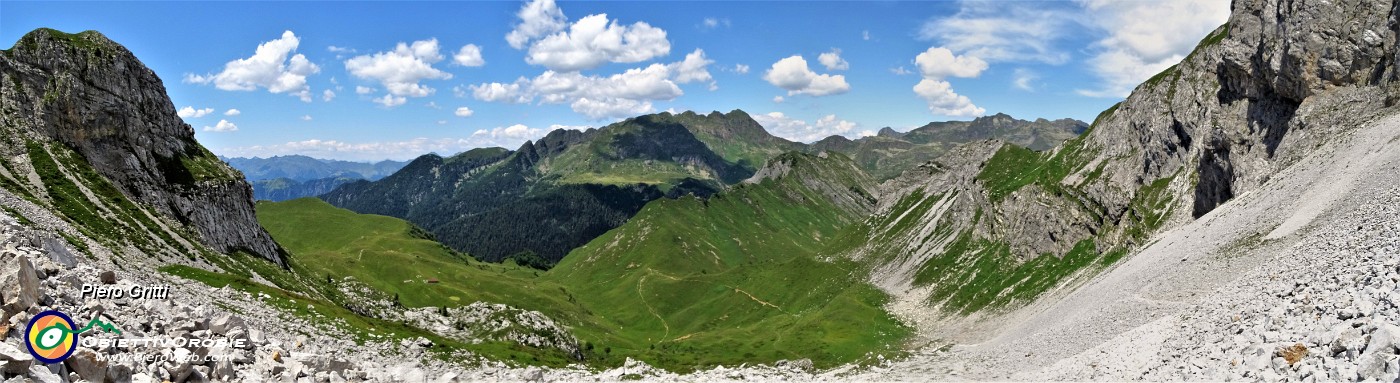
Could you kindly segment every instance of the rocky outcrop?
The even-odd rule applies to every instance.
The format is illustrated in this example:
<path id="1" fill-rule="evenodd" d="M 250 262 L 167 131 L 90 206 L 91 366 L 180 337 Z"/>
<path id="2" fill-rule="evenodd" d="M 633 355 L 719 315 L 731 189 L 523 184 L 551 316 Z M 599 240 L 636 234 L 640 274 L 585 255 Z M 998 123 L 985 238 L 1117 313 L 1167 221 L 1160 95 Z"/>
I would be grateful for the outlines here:
<path id="1" fill-rule="evenodd" d="M 178 117 L 160 79 L 123 47 L 94 31 L 72 34 L 42 28 L 26 35 L 12 48 L 0 55 L 0 105 L 4 105 L 0 120 L 7 143 L 1 150 L 10 159 L 25 153 L 26 147 L 56 145 L 75 152 L 82 162 L 119 189 L 122 196 L 193 230 L 204 244 L 220 252 L 246 251 L 284 265 L 283 251 L 258 224 L 254 216 L 252 190 L 238 173 L 195 142 L 193 129 Z M 23 183 L 28 179 L 18 169 L 12 183 Z M 70 174 L 81 170 L 58 164 Z M 39 192 L 54 185 L 38 186 Z M 153 231 L 166 229 L 145 227 Z"/>
<path id="2" fill-rule="evenodd" d="M 971 266 L 951 269 L 957 275 L 906 282 L 919 288 L 889 290 L 924 304 L 928 291 L 941 289 L 940 280 L 963 281 L 975 279 L 979 265 L 996 264 L 1005 272 L 1046 254 L 1063 257 L 1091 242 L 1104 263 L 1149 243 L 1156 232 L 1201 218 L 1241 195 L 1256 191 L 1271 177 L 1339 135 L 1395 110 L 1397 90 L 1397 7 L 1395 3 L 1367 1 L 1289 1 L 1243 0 L 1234 2 L 1230 21 L 1205 37 L 1183 61 L 1139 85 L 1125 100 L 1102 113 L 1084 135 L 1039 155 L 1025 151 L 987 157 L 980 166 L 950 169 L 960 175 L 910 171 L 886 184 L 881 209 L 870 222 L 895 245 L 872 244 L 851 254 L 893 274 L 872 276 L 877 281 L 887 281 L 929 267 L 930 263 L 908 265 L 909 258 L 930 260 L 952 255 Z M 1036 274 L 1009 286 L 960 293 L 995 295 L 999 300 L 1031 286 L 1052 285 L 1081 269 L 1068 269 Z M 945 213 L 911 223 L 897 219 L 911 207 Z M 949 154 L 929 164 L 952 163 L 957 155 Z M 989 284 L 973 284 L 957 288 L 986 289 Z M 962 212 L 961 218 L 948 218 L 947 212 Z M 959 232 L 970 233 L 967 241 L 957 238 Z M 1084 264 L 1075 259 L 1061 264 Z"/>

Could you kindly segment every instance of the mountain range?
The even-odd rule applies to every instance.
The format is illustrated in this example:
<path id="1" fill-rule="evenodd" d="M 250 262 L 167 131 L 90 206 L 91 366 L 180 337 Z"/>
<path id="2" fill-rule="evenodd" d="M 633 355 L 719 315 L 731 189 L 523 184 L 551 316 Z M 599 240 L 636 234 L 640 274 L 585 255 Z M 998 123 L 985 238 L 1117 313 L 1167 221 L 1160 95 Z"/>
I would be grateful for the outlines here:
<path id="1" fill-rule="evenodd" d="M 725 113 L 661 113 L 636 117 L 598 129 L 554 131 L 513 151 L 497 148 L 472 150 L 446 159 L 433 154 L 418 158 L 396 174 L 379 181 L 350 183 L 320 197 L 334 205 L 363 213 L 396 216 L 422 226 L 451 247 L 490 262 L 512 259 L 543 267 L 559 262 L 569 251 L 626 222 L 648 202 L 663 197 L 676 198 L 690 193 L 704 198 L 753 176 L 759 165 L 785 152 L 841 152 L 858 159 L 861 168 L 874 174 L 898 174 L 904 165 L 931 158 L 956 144 L 1000 137 L 1039 145 L 1066 140 L 1084 129 L 1085 124 L 1072 120 L 1018 120 L 1003 114 L 962 122 L 935 123 L 898 135 L 887 129 L 884 136 L 848 140 L 837 135 L 810 146 L 773 136 L 742 110 Z"/>
<path id="2" fill-rule="evenodd" d="M 378 180 L 397 171 L 408 163 L 386 160 L 373 163 L 320 159 L 298 155 L 289 155 L 264 158 L 219 157 L 232 167 L 240 171 L 253 187 L 255 199 L 278 201 L 321 195 L 330 191 L 341 185 L 357 180 Z"/>

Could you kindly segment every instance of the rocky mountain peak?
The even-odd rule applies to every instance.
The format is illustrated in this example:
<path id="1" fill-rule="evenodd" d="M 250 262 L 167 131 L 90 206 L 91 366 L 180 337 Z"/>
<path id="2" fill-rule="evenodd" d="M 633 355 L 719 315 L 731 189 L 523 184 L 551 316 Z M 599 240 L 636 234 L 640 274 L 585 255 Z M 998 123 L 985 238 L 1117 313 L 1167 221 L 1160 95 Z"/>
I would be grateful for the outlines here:
<path id="1" fill-rule="evenodd" d="M 5 107 L 0 119 L 7 143 L 0 151 L 11 158 L 32 153 L 25 148 L 54 146 L 75 152 L 83 164 L 65 164 L 90 168 L 114 186 L 125 197 L 196 231 L 202 243 L 221 252 L 245 251 L 284 265 L 283 251 L 257 223 L 253 211 L 252 191 L 241 175 L 196 142 L 193 128 L 179 118 L 160 78 L 127 49 L 94 31 L 70 34 L 50 29 L 39 29 L 25 35 L 14 47 L 0 55 L 0 103 Z M 39 191 L 54 185 L 38 185 Z"/>

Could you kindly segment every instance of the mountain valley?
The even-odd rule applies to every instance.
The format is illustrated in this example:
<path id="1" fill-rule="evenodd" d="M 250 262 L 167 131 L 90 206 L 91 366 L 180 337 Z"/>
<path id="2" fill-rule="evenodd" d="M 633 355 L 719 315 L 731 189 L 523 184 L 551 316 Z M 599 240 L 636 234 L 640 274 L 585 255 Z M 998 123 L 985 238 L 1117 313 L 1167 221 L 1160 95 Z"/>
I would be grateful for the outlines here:
<path id="1" fill-rule="evenodd" d="M 859 137 L 832 136 L 805 144 L 777 136 L 746 111 L 641 113 L 597 128 L 545 130 L 516 148 L 480 147 L 449 155 L 426 154 L 407 162 L 356 163 L 296 156 L 221 158 L 200 144 L 158 76 L 126 48 L 95 31 L 33 30 L 0 55 L 0 249 L 0 378 L 18 381 L 617 381 L 1233 380 L 1390 381 L 1400 378 L 1400 213 L 1399 2 L 1236 0 L 1228 22 L 1206 35 L 1179 63 L 1148 79 L 1092 121 L 1020 119 L 1002 113 Z M 37 359 L 26 325 L 48 310 L 63 312 L 74 322 L 104 322 L 123 331 L 75 330 L 72 356 L 52 363 Z M 239 347 L 168 346 L 96 347 L 78 338 L 216 338 L 247 341 Z M 88 298 L 80 287 L 168 284 L 172 300 Z M 225 359 L 130 361 L 127 356 L 228 354 Z"/>

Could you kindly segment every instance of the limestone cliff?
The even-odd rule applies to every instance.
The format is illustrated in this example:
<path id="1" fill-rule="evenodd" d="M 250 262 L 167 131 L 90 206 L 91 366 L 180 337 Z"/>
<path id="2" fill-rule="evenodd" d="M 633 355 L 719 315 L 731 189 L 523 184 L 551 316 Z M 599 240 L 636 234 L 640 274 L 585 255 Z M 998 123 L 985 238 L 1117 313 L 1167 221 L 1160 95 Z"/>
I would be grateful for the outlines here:
<path id="1" fill-rule="evenodd" d="M 1124 101 L 1103 112 L 1083 135 L 1044 153 L 993 143 L 972 144 L 884 184 L 880 211 L 869 222 L 874 240 L 851 255 L 869 261 L 878 272 L 874 278 L 893 293 L 962 310 L 1031 298 L 1095 264 L 1107 264 L 1151 241 L 1153 233 L 1205 216 L 1238 195 L 1254 191 L 1272 175 L 1306 155 L 1331 137 L 1396 110 L 1397 3 L 1354 0 L 1242 0 L 1234 2 L 1229 22 L 1205 37 L 1183 61 L 1142 83 Z M 972 166 L 950 166 L 970 159 L 980 162 Z M 1009 281 L 982 278 L 989 271 Z M 1059 259 L 1038 260 L 1049 254 Z"/>
<path id="2" fill-rule="evenodd" d="M 184 237 L 188 236 L 219 252 L 245 251 L 285 265 L 283 251 L 255 220 L 251 190 L 240 174 L 195 142 L 193 129 L 179 118 L 161 80 L 128 50 L 94 31 L 71 34 L 41 28 L 24 36 L 14 47 L 0 54 L 0 127 L 5 169 L 3 176 L 5 189 L 49 206 L 87 228 L 90 238 L 131 242 L 144 251 L 154 251 L 148 242 L 155 241 L 195 251 Z"/>

